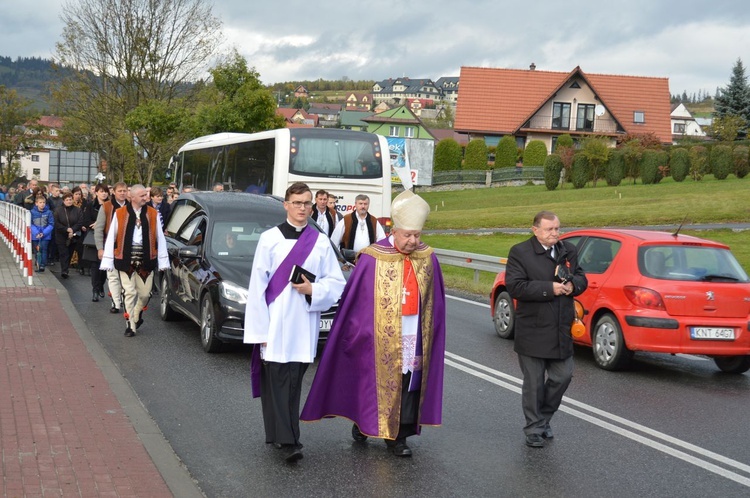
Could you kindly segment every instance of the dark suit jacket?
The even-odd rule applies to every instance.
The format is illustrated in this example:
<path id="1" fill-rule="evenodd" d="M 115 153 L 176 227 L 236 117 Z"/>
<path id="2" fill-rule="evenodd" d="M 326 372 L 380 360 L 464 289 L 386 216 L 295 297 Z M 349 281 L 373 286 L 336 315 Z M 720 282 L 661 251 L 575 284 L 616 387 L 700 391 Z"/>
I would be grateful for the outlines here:
<path id="1" fill-rule="evenodd" d="M 560 240 L 556 245 L 556 257 L 553 261 L 534 235 L 529 240 L 515 245 L 510 250 L 506 267 L 505 283 L 509 293 L 516 301 L 515 316 L 515 336 L 514 349 L 517 353 L 538 358 L 563 359 L 573 355 L 573 343 L 570 330 L 575 314 L 573 297 L 582 293 L 587 287 L 587 280 L 582 268 L 578 265 L 576 247 L 569 243 Z M 555 270 L 558 264 L 567 265 L 573 276 L 574 291 L 572 296 L 555 296 L 553 292 L 553 283 L 555 279 Z"/>

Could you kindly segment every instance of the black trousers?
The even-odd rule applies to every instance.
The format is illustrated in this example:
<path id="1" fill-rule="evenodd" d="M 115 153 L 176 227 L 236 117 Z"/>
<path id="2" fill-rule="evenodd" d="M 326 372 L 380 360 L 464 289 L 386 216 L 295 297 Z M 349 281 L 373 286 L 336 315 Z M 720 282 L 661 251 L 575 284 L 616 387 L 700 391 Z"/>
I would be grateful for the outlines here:
<path id="1" fill-rule="evenodd" d="M 420 390 L 408 391 L 411 378 L 411 371 L 403 375 L 402 382 L 401 410 L 399 432 L 396 439 L 402 439 L 417 434 L 418 424 L 418 415 L 420 395 Z"/>
<path id="2" fill-rule="evenodd" d="M 104 292 L 104 284 L 107 280 L 107 274 L 106 270 L 99 270 L 100 261 L 95 262 L 89 261 L 90 269 L 92 290 L 98 292 Z"/>
<path id="3" fill-rule="evenodd" d="M 267 443 L 290 444 L 299 444 L 300 432 L 299 418 L 302 381 L 309 364 L 297 362 L 284 363 L 264 362 L 261 371 L 261 396 L 262 410 Z"/>
<path id="4" fill-rule="evenodd" d="M 564 394 L 572 379 L 574 361 L 572 356 L 565 359 L 551 359 L 539 358 L 518 354 L 519 364 L 523 374 L 522 397 L 522 407 L 526 422 L 524 429 L 524 434 L 542 434 L 560 405 Z"/>
<path id="5" fill-rule="evenodd" d="M 69 246 L 65 244 L 66 240 L 61 241 L 56 241 L 57 245 L 58 253 L 60 264 L 61 273 L 68 273 L 71 257 L 72 244 Z"/>

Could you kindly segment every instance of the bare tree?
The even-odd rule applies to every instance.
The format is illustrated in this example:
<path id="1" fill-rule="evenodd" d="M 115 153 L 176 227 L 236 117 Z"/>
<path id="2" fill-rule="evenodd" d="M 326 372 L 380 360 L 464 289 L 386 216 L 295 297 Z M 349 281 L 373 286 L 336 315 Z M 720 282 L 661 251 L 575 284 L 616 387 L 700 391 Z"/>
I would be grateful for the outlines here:
<path id="1" fill-rule="evenodd" d="M 99 152 L 119 174 L 121 180 L 126 173 L 127 157 L 144 162 L 143 168 L 136 165 L 137 181 L 150 182 L 154 167 L 166 158 L 152 155 L 152 151 L 165 149 L 148 143 L 148 137 L 139 130 L 129 129 L 126 123 L 127 115 L 143 105 L 152 106 L 155 101 L 168 106 L 186 106 L 186 89 L 205 72 L 221 40 L 221 22 L 213 15 L 211 7 L 206 0 L 78 0 L 65 2 L 61 16 L 64 24 L 62 39 L 57 45 L 57 64 L 75 69 L 70 77 L 62 79 L 53 91 L 54 98 L 70 121 L 66 125 L 65 136 L 70 143 L 82 145 Z M 136 151 L 123 151 L 121 147 L 141 147 Z M 123 135 L 133 135 L 133 140 L 122 140 Z"/>

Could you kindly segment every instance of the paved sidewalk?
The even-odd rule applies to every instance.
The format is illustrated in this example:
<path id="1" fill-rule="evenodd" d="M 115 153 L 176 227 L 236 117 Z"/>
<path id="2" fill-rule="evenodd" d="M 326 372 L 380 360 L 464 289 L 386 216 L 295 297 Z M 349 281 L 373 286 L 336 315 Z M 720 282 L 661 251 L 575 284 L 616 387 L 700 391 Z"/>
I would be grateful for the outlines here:
<path id="1" fill-rule="evenodd" d="M 4 242 L 0 238 L 0 477 L 0 495 L 8 497 L 76 496 L 199 497 L 203 495 L 130 387 L 80 317 L 64 288 L 50 272 L 34 275 L 32 285 L 27 285 Z"/>

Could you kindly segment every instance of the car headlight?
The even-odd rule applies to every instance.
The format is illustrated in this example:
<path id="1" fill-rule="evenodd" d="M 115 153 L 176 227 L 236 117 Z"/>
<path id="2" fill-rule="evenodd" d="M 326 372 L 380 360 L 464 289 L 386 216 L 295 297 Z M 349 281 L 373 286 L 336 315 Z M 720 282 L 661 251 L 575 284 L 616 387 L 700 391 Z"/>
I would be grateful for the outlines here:
<path id="1" fill-rule="evenodd" d="M 247 289 L 239 286 L 231 282 L 225 282 L 220 282 L 219 289 L 221 296 L 228 300 L 233 301 L 239 304 L 246 304 L 247 300 Z"/>

